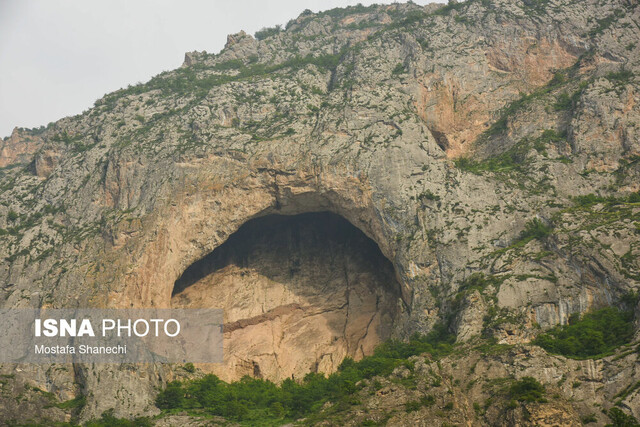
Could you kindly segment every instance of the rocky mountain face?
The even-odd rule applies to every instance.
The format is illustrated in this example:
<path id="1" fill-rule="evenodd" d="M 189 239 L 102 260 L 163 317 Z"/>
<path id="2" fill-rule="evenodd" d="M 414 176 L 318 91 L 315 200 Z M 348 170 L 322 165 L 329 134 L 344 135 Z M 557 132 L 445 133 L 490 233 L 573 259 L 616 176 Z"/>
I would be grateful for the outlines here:
<path id="1" fill-rule="evenodd" d="M 310 372 L 333 372 L 344 356 L 364 357 L 381 341 L 428 332 L 437 323 L 445 323 L 466 350 L 419 369 L 426 385 L 431 371 L 444 378 L 434 389 L 435 406 L 394 416 L 391 425 L 431 425 L 431 421 L 478 425 L 575 425 L 590 417 L 600 424 L 609 420 L 602 412 L 615 404 L 626 413 L 640 418 L 638 352 L 626 350 L 602 359 L 577 361 L 550 355 L 530 343 L 540 332 L 568 322 L 571 315 L 609 306 L 640 312 L 633 295 L 640 287 L 640 203 L 628 195 L 640 190 L 639 4 L 632 0 L 471 0 L 446 6 L 401 4 L 305 12 L 281 29 L 231 35 L 221 53 L 187 52 L 182 68 L 160 74 L 148 82 L 106 95 L 86 112 L 39 129 L 17 131 L 0 143 L 0 304 L 4 307 L 224 307 L 226 363 L 198 367 L 230 381 L 246 374 L 276 381 Z M 88 420 L 113 407 L 116 416 L 154 415 L 156 390 L 184 373 L 176 366 L 51 365 L 1 366 L 0 420 Z M 524 410 L 491 406 L 478 410 L 472 402 L 493 396 L 496 379 L 532 376 L 555 391 L 555 398 Z M 361 397 L 370 412 L 383 414 L 414 399 L 412 388 L 386 383 Z M 513 346 L 507 354 L 486 353 L 472 346 L 485 341 Z M 76 411 L 50 404 L 81 396 L 84 404 Z M 365 420 L 355 409 L 351 416 L 356 424 Z"/>

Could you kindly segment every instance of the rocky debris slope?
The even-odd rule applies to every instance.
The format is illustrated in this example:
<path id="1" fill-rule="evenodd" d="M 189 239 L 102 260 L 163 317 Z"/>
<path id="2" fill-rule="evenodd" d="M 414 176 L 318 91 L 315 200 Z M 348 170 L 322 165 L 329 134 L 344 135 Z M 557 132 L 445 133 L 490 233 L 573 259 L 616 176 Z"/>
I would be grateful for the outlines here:
<path id="1" fill-rule="evenodd" d="M 466 351 L 437 361 L 417 356 L 410 357 L 410 365 L 396 368 L 392 375 L 365 380 L 353 406 L 347 410 L 327 405 L 313 423 L 317 425 L 341 424 L 355 426 L 373 422 L 395 426 L 467 425 L 520 426 L 574 426 L 589 422 L 603 425 L 611 421 L 600 409 L 608 403 L 602 380 L 606 370 L 601 362 L 569 360 L 550 356 L 537 348 L 498 346 L 492 349 Z M 535 378 L 545 385 L 540 397 L 530 399 L 519 394 L 515 385 L 527 378 Z M 619 369 L 624 363 L 615 363 Z"/>
<path id="2" fill-rule="evenodd" d="M 181 69 L 162 73 L 146 83 L 105 95 L 89 111 L 36 130 L 21 130 L 2 142 L 0 181 L 0 300 L 3 307 L 171 306 L 174 283 L 190 265 L 207 256 L 250 219 L 275 213 L 286 215 L 327 211 L 340 215 L 375 241 L 394 268 L 402 304 L 393 326 L 399 337 L 429 330 L 437 322 L 446 321 L 461 342 L 481 335 L 506 343 L 528 343 L 539 331 L 568 321 L 570 315 L 607 305 L 629 309 L 640 282 L 638 235 L 640 206 L 631 194 L 639 190 L 640 160 L 638 85 L 639 11 L 636 1 L 505 0 L 472 0 L 447 6 L 399 4 L 303 13 L 284 29 L 233 35 L 220 53 L 189 52 Z M 80 416 L 85 420 L 113 407 L 118 417 L 152 413 L 154 390 L 173 376 L 171 367 L 77 367 L 58 377 L 53 368 L 31 366 L 12 377 L 64 399 L 78 391 L 86 397 Z M 630 394 L 624 410 L 640 417 L 638 391 Z M 628 364 L 606 372 L 606 384 L 636 362 L 625 358 Z M 5 396 L 1 411 L 20 414 L 15 403 Z M 485 280 L 470 286 L 471 275 L 482 273 Z M 14 375 L 16 367 L 2 366 L 2 375 Z"/>

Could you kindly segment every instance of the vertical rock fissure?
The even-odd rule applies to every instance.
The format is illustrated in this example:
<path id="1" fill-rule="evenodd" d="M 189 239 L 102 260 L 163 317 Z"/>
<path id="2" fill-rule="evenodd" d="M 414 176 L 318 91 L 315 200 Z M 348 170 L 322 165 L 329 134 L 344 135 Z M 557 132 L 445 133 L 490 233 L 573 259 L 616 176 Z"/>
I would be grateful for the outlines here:
<path id="1" fill-rule="evenodd" d="M 346 312 L 344 321 L 343 332 L 343 337 L 347 337 L 347 330 L 349 322 L 350 303 L 350 290 L 349 279 L 346 264 L 343 267 L 343 271 L 345 283 L 345 288 Z M 349 342 L 347 339 L 346 349 L 348 354 L 350 353 Z"/>

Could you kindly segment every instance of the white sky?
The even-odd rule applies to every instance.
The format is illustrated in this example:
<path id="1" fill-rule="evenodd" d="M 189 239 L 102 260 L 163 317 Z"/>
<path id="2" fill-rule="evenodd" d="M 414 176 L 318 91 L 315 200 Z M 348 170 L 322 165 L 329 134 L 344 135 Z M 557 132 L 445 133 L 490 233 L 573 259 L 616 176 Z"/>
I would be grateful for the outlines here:
<path id="1" fill-rule="evenodd" d="M 106 93 L 150 78 L 163 71 L 180 67 L 186 51 L 205 50 L 212 53 L 220 51 L 226 42 L 226 35 L 243 30 L 251 34 L 262 28 L 285 23 L 307 9 L 318 11 L 360 3 L 367 5 L 375 2 L 363 0 L 78 0 L 0 0 L 0 138 L 9 135 L 14 127 L 36 127 L 85 110 Z M 417 0 L 418 5 L 429 3 L 434 0 Z M 375 3 L 389 3 L 393 1 L 379 0 Z"/>

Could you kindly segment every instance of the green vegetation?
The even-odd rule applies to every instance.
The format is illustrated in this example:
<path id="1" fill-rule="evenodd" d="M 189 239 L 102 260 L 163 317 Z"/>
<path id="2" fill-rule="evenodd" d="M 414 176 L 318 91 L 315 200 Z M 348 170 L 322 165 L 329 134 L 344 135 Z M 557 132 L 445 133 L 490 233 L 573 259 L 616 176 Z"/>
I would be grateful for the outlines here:
<path id="1" fill-rule="evenodd" d="M 237 61 L 229 61 L 216 65 L 213 69 L 224 70 L 234 69 L 238 71 L 236 75 L 206 73 L 204 67 L 197 64 L 192 66 L 161 74 L 153 78 L 147 83 L 129 87 L 109 94 L 96 102 L 96 106 L 104 105 L 111 106 L 124 96 L 137 95 L 154 90 L 159 90 L 165 95 L 173 94 L 194 96 L 199 99 L 204 96 L 213 88 L 230 82 L 248 79 L 259 76 L 264 76 L 282 70 L 288 69 L 295 70 L 303 68 L 309 65 L 314 65 L 322 69 L 334 70 L 343 54 L 343 52 L 332 55 L 324 55 L 314 56 L 310 54 L 303 57 L 297 56 L 281 63 L 273 65 L 257 64 L 246 66 Z"/>
<path id="2" fill-rule="evenodd" d="M 446 5 L 438 9 L 433 12 L 434 15 L 445 16 L 449 15 L 451 11 L 455 10 L 457 11 L 466 6 L 468 6 L 463 2 L 457 2 L 449 1 Z"/>
<path id="3" fill-rule="evenodd" d="M 111 110 L 118 101 L 127 96 L 138 95 L 156 90 L 160 90 L 164 96 L 169 94 L 186 95 L 193 97 L 194 102 L 206 95 L 210 89 L 230 82 L 248 79 L 258 76 L 265 76 L 284 69 L 291 69 L 291 71 L 313 64 L 322 69 L 333 71 L 342 57 L 348 52 L 356 52 L 361 46 L 357 44 L 343 50 L 335 55 L 322 55 L 315 57 L 308 55 L 304 57 L 294 57 L 279 64 L 254 64 L 256 58 L 249 58 L 249 66 L 239 60 L 232 60 L 217 64 L 212 67 L 199 63 L 172 71 L 159 74 L 147 82 L 116 91 L 106 95 L 95 103 L 95 107 L 104 106 Z M 400 29 L 405 31 L 409 25 L 416 24 L 430 17 L 440 15 L 448 15 L 451 10 L 457 10 L 467 7 L 467 3 L 451 3 L 429 14 L 421 10 L 411 10 L 406 13 L 392 9 L 387 12 L 394 18 L 392 23 L 379 26 L 383 27 L 368 38 L 370 40 L 387 32 Z M 377 5 L 365 6 L 359 5 L 342 8 L 337 8 L 315 14 L 316 17 L 329 16 L 338 20 L 352 14 L 367 13 L 376 10 Z M 284 30 L 279 26 L 264 28 L 255 33 L 255 37 L 261 40 L 279 33 Z M 378 22 L 366 20 L 354 25 L 361 27 L 378 26 Z M 233 70 L 239 71 L 235 75 L 210 73 L 210 70 L 222 71 Z M 312 11 L 306 10 L 300 16 L 306 16 L 313 15 Z M 287 24 L 287 28 L 293 24 L 293 20 Z"/>
<path id="4" fill-rule="evenodd" d="M 524 229 L 516 239 L 508 246 L 495 251 L 490 255 L 493 257 L 501 255 L 511 250 L 523 248 L 526 245 L 531 241 L 535 239 L 542 240 L 553 233 L 553 226 L 544 222 L 538 218 L 533 218 L 526 223 Z M 544 277 L 545 279 L 553 281 L 556 280 L 552 277 Z M 526 280 L 526 277 L 518 277 L 519 280 Z"/>
<path id="5" fill-rule="evenodd" d="M 237 70 L 241 69 L 245 66 L 244 65 L 243 61 L 239 59 L 233 59 L 220 63 L 216 64 L 213 68 L 220 71 Z"/>
<path id="6" fill-rule="evenodd" d="M 640 423 L 638 423 L 637 419 L 631 415 L 628 415 L 618 408 L 613 407 L 608 411 L 608 415 L 612 422 L 611 424 L 608 424 L 604 427 L 640 427 Z"/>
<path id="7" fill-rule="evenodd" d="M 613 89 L 619 96 L 622 91 L 628 84 L 632 84 L 634 79 L 634 73 L 630 70 L 626 69 L 622 69 L 617 72 L 611 72 L 606 75 L 606 79 L 610 81 L 613 85 Z"/>
<path id="8" fill-rule="evenodd" d="M 637 382 L 629 384 L 626 388 L 621 391 L 614 396 L 614 399 L 617 399 L 616 404 L 616 405 L 620 406 L 625 399 L 630 395 L 640 388 L 640 381 L 637 381 Z"/>
<path id="9" fill-rule="evenodd" d="M 578 254 L 584 247 L 596 248 L 601 251 L 605 251 L 616 258 L 619 263 L 619 271 L 629 279 L 640 280 L 640 272 L 637 258 L 634 254 L 637 246 L 633 243 L 628 252 L 621 256 L 613 254 L 610 247 L 596 238 L 586 236 L 584 232 L 588 234 L 599 233 L 611 233 L 611 230 L 618 230 L 631 227 L 630 233 L 640 233 L 636 210 L 640 199 L 640 192 L 635 192 L 625 195 L 604 197 L 593 193 L 572 198 L 573 205 L 555 213 L 552 218 L 552 222 L 556 225 L 558 233 L 567 233 L 569 237 L 567 249 Z"/>
<path id="10" fill-rule="evenodd" d="M 233 383 L 225 383 L 212 374 L 199 379 L 185 382 L 173 381 L 157 396 L 156 405 L 167 413 L 184 410 L 195 414 L 206 415 L 215 415 L 243 422 L 294 419 L 319 412 L 326 402 L 331 402 L 340 407 L 347 407 L 354 403 L 354 393 L 362 387 L 358 382 L 377 376 L 388 376 L 396 367 L 404 365 L 412 369 L 413 365 L 407 358 L 424 353 L 429 353 L 434 357 L 439 357 L 449 354 L 453 349 L 454 337 L 440 324 L 427 336 L 414 336 L 409 342 L 389 341 L 379 346 L 372 355 L 357 362 L 349 358 L 343 361 L 337 372 L 327 377 L 321 374 L 309 373 L 300 383 L 290 379 L 284 381 L 279 386 L 269 381 L 247 377 Z M 419 402 L 422 406 L 431 404 L 431 398 L 426 398 Z"/>
<path id="11" fill-rule="evenodd" d="M 600 358 L 610 354 L 618 347 L 631 341 L 634 333 L 632 312 L 623 311 L 611 307 L 607 307 L 583 315 L 581 319 L 578 314 L 571 315 L 568 325 L 558 326 L 545 333 L 539 335 L 534 342 L 549 352 L 579 359 L 590 358 Z"/>
<path id="12" fill-rule="evenodd" d="M 566 135 L 551 129 L 543 130 L 541 135 L 534 139 L 528 138 L 524 138 L 507 150 L 499 155 L 478 161 L 465 157 L 461 157 L 453 161 L 459 169 L 479 175 L 485 172 L 491 172 L 503 177 L 507 177 L 514 173 L 519 173 L 521 178 L 519 181 L 530 179 L 528 172 L 530 171 L 533 159 L 529 155 L 532 148 L 547 157 L 546 148 L 551 144 L 559 144 L 566 141 Z"/>
<path id="13" fill-rule="evenodd" d="M 630 70 L 626 70 L 624 69 L 617 72 L 611 72 L 606 75 L 606 78 L 611 81 L 618 84 L 624 84 L 629 83 L 634 76 L 634 73 Z"/>
<path id="14" fill-rule="evenodd" d="M 421 193 L 417 196 L 417 200 L 423 201 L 426 200 L 432 201 L 436 201 L 440 200 L 440 196 L 434 194 L 431 190 L 427 189 Z"/>
<path id="15" fill-rule="evenodd" d="M 104 412 L 99 420 L 93 420 L 88 422 L 84 427 L 151 427 L 153 424 L 149 417 L 140 417 L 133 420 L 124 419 L 116 418 L 113 414 L 113 410 L 109 410 Z"/>
<path id="16" fill-rule="evenodd" d="M 561 111 L 568 110 L 572 107 L 573 103 L 572 97 L 570 96 L 565 92 L 562 92 L 557 98 L 557 100 L 553 107 L 555 111 Z"/>
<path id="17" fill-rule="evenodd" d="M 551 145 L 556 145 L 558 153 L 567 147 L 566 132 L 553 129 L 547 129 L 537 138 L 529 136 L 517 141 L 505 151 L 497 155 L 480 160 L 475 160 L 468 157 L 457 158 L 454 162 L 459 169 L 479 175 L 486 173 L 493 173 L 495 178 L 512 187 L 527 191 L 533 194 L 541 194 L 547 192 L 554 194 L 555 190 L 548 177 L 537 173 L 545 171 L 546 165 L 542 167 L 536 167 L 536 156 L 531 154 L 532 149 L 548 158 L 547 148 Z M 534 101 L 542 99 L 549 102 L 554 111 L 572 111 L 588 82 L 583 82 L 579 85 L 580 89 L 573 92 L 563 92 L 556 96 L 554 102 L 551 94 L 561 88 L 575 83 L 578 78 L 576 67 L 572 67 L 556 72 L 551 80 L 544 86 L 528 94 L 521 94 L 520 98 L 513 101 L 500 110 L 498 119 L 476 140 L 476 144 L 482 144 L 498 136 L 506 135 L 510 123 L 516 114 L 528 108 Z M 559 156 L 552 159 L 562 163 L 571 163 L 572 159 L 566 156 Z"/>
<path id="18" fill-rule="evenodd" d="M 492 275 L 486 275 L 482 272 L 478 272 L 472 274 L 463 281 L 460 286 L 458 290 L 459 293 L 467 293 L 477 290 L 482 293 L 488 286 L 493 286 L 497 288 L 511 275 L 498 276 Z"/>
<path id="19" fill-rule="evenodd" d="M 13 210 L 9 210 L 8 214 L 7 215 L 7 221 L 8 221 L 12 222 L 17 220 L 19 217 L 19 215 Z"/>
<path id="20" fill-rule="evenodd" d="M 316 15 L 319 17 L 327 16 L 338 19 L 341 19 L 347 16 L 354 14 L 366 13 L 374 11 L 378 6 L 375 4 L 369 6 L 365 6 L 359 3 L 357 5 L 344 7 L 345 8 L 335 8 L 320 12 Z M 301 15 L 310 15 L 313 13 L 307 9 Z"/>
<path id="21" fill-rule="evenodd" d="M 593 37 L 597 35 L 601 34 L 607 29 L 619 18 L 625 15 L 624 9 L 616 9 L 613 13 L 601 19 L 596 19 L 597 25 L 589 32 L 589 36 Z"/>
<path id="22" fill-rule="evenodd" d="M 477 291 L 490 300 L 495 302 L 496 298 L 495 296 L 501 285 L 510 275 L 497 276 L 493 275 L 486 275 L 480 271 L 472 274 L 462 281 L 454 298 L 451 300 L 447 320 L 450 324 L 458 314 L 465 304 L 466 297 L 475 291 Z M 493 291 L 488 296 L 486 291 L 488 287 L 492 287 Z"/>
<path id="23" fill-rule="evenodd" d="M 527 376 L 511 384 L 509 390 L 509 394 L 512 400 L 522 402 L 544 402 L 548 401 L 544 397 L 546 392 L 545 387 L 534 378 Z"/>
<path id="24" fill-rule="evenodd" d="M 277 34 L 281 32 L 283 30 L 282 29 L 281 25 L 275 25 L 277 26 L 267 28 L 263 28 L 260 30 L 255 32 L 254 37 L 258 40 L 262 40 L 266 39 L 266 38 Z"/>
<path id="25" fill-rule="evenodd" d="M 509 119 L 517 112 L 522 109 L 532 101 L 532 100 L 537 99 L 566 83 L 567 78 L 564 72 L 558 71 L 547 85 L 528 94 L 524 94 L 518 99 L 512 102 L 501 110 L 499 119 L 491 125 L 489 129 L 484 134 L 485 137 L 492 136 L 503 132 L 507 130 Z"/>
<path id="26" fill-rule="evenodd" d="M 487 173 L 493 174 L 493 178 L 502 182 L 510 188 L 516 188 L 534 194 L 541 194 L 545 192 L 555 194 L 555 189 L 551 183 L 548 175 L 538 174 L 544 168 L 536 168 L 535 159 L 531 154 L 533 148 L 547 157 L 545 149 L 548 141 L 559 141 L 564 139 L 562 135 L 551 130 L 534 140 L 524 138 L 499 155 L 480 160 L 475 160 L 469 157 L 460 157 L 454 160 L 455 166 L 460 170 L 480 175 Z M 571 162 L 569 158 L 557 158 L 556 161 Z"/>
<path id="27" fill-rule="evenodd" d="M 551 234 L 553 228 L 543 222 L 538 218 L 534 218 L 526 223 L 525 227 L 520 236 L 520 239 L 528 241 L 535 239 L 541 240 Z"/>
<path id="28" fill-rule="evenodd" d="M 533 140 L 533 148 L 540 153 L 546 156 L 546 148 L 551 144 L 558 144 L 566 141 L 566 133 L 562 132 L 558 132 L 554 130 L 550 129 L 545 129 L 539 137 Z"/>
<path id="29" fill-rule="evenodd" d="M 66 131 L 55 135 L 52 138 L 53 141 L 58 142 L 71 147 L 73 151 L 78 152 L 83 152 L 94 146 L 96 144 L 87 144 L 83 142 L 83 135 L 81 134 L 69 135 Z"/>
<path id="30" fill-rule="evenodd" d="M 514 409 L 518 407 L 520 403 L 547 403 L 545 387 L 533 377 L 525 376 L 519 380 L 509 377 L 487 379 L 482 386 L 485 391 L 490 393 L 491 397 L 484 402 L 484 411 L 497 403 L 497 397 L 503 398 L 509 402 L 505 409 Z M 479 404 L 476 412 L 482 411 Z M 526 407 L 524 407 L 525 411 L 526 416 Z"/>
<path id="31" fill-rule="evenodd" d="M 402 74 L 406 72 L 404 64 L 398 62 L 392 71 L 392 75 L 398 75 Z"/>
<path id="32" fill-rule="evenodd" d="M 493 332 L 501 327 L 504 323 L 519 324 L 523 324 L 524 318 L 522 314 L 510 310 L 504 307 L 498 307 L 495 303 L 494 305 L 489 306 L 483 319 L 483 329 L 481 335 L 488 341 L 486 345 L 497 344 Z M 505 350 L 506 348 L 501 348 L 499 347 L 494 350 Z"/>
<path id="33" fill-rule="evenodd" d="M 454 160 L 455 165 L 460 169 L 479 175 L 484 172 L 505 173 L 516 171 L 517 172 L 523 172 L 525 163 L 530 146 L 526 144 L 517 144 L 508 150 L 500 155 L 483 160 L 477 161 L 467 157 L 460 157 Z"/>
<path id="34" fill-rule="evenodd" d="M 582 220 L 578 229 L 592 230 L 600 226 L 627 219 L 633 220 L 635 218 L 633 209 L 640 200 L 640 192 L 636 192 L 620 197 L 611 196 L 605 197 L 593 194 L 573 197 L 574 206 L 566 209 L 556 214 L 553 219 L 558 219 L 564 214 L 571 214 L 580 215 Z"/>
<path id="35" fill-rule="evenodd" d="M 82 395 L 73 399 L 59 403 L 55 406 L 61 409 L 69 409 L 78 410 L 84 407 L 86 403 L 86 396 Z"/>
<path id="36" fill-rule="evenodd" d="M 573 197 L 573 201 L 576 206 L 583 207 L 590 207 L 596 204 L 601 203 L 606 203 L 611 198 L 606 198 L 590 193 L 590 194 Z"/>
<path id="37" fill-rule="evenodd" d="M 420 10 L 414 10 L 405 14 L 403 18 L 388 25 L 382 30 L 377 33 L 380 34 L 384 31 L 394 30 L 395 29 L 404 29 L 410 25 L 420 22 L 429 17 L 430 15 Z M 395 14 L 391 13 L 389 14 L 392 16 Z"/>
<path id="38" fill-rule="evenodd" d="M 435 399 L 433 395 L 425 395 L 420 400 L 407 402 L 405 405 L 406 412 L 411 412 L 419 410 L 423 407 L 431 406 L 435 403 Z"/>
<path id="39" fill-rule="evenodd" d="M 549 0 L 529 0 L 523 3 L 524 8 L 523 9 L 526 14 L 530 16 L 534 16 L 539 15 L 546 13 L 546 9 L 549 3 Z"/>
<path id="40" fill-rule="evenodd" d="M 638 192 L 631 193 L 625 197 L 621 197 L 617 198 L 614 196 L 603 197 L 592 193 L 585 195 L 573 197 L 573 201 L 576 207 L 584 207 L 588 208 L 598 204 L 602 204 L 606 206 L 614 206 L 626 203 L 634 204 L 635 203 L 640 203 L 640 191 Z"/>

